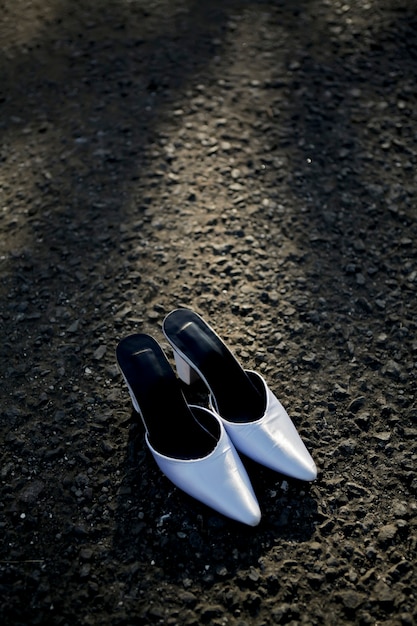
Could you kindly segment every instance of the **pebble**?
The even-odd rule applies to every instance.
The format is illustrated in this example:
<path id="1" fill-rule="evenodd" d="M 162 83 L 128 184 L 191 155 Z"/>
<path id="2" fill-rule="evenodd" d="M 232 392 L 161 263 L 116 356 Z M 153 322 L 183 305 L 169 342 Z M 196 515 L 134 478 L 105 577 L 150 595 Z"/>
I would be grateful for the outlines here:
<path id="1" fill-rule="evenodd" d="M 76 333 L 79 328 L 80 324 L 80 320 L 78 319 L 77 319 L 67 328 L 67 332 L 70 333 Z"/>
<path id="2" fill-rule="evenodd" d="M 107 346 L 103 345 L 101 345 L 95 350 L 93 354 L 93 358 L 96 360 L 101 360 L 105 354 L 107 350 Z"/>
<path id="3" fill-rule="evenodd" d="M 216 604 L 208 604 L 201 607 L 197 607 L 197 609 L 200 614 L 202 622 L 206 623 L 210 622 L 213 623 L 213 620 L 217 618 L 222 616 L 224 612 L 223 606 Z"/>
<path id="4" fill-rule="evenodd" d="M 348 406 L 348 410 L 353 413 L 357 413 L 360 408 L 364 405 L 366 400 L 365 396 L 358 396 L 351 401 Z"/>
<path id="5" fill-rule="evenodd" d="M 80 580 L 84 580 L 88 578 L 89 578 L 91 572 L 91 568 L 90 564 L 83 564 L 81 568 L 79 574 Z"/>
<path id="6" fill-rule="evenodd" d="M 385 442 L 389 441 L 389 440 L 391 437 L 391 432 L 387 431 L 383 431 L 379 432 L 375 432 L 373 436 L 380 441 Z"/>
<path id="7" fill-rule="evenodd" d="M 365 602 L 366 598 L 363 594 L 358 592 L 354 590 L 349 589 L 349 590 L 338 592 L 338 597 L 344 608 L 350 611 L 355 611 Z"/>
<path id="8" fill-rule="evenodd" d="M 82 548 L 80 551 L 80 559 L 84 561 L 90 561 L 92 558 L 94 553 L 92 549 L 90 548 Z"/>
<path id="9" fill-rule="evenodd" d="M 185 605 L 192 607 L 196 605 L 198 600 L 197 596 L 193 593 L 189 591 L 183 591 L 179 593 L 179 598 L 181 602 Z"/>
<path id="10" fill-rule="evenodd" d="M 343 441 L 338 445 L 337 450 L 339 453 L 345 456 L 350 456 L 356 453 L 357 443 L 354 439 L 348 439 Z"/>
<path id="11" fill-rule="evenodd" d="M 385 605 L 392 605 L 395 600 L 395 595 L 394 593 L 387 583 L 381 580 L 376 583 L 373 589 L 373 599 L 379 603 Z"/>
<path id="12" fill-rule="evenodd" d="M 398 379 L 400 378 L 401 370 L 400 364 L 392 359 L 389 359 L 382 369 L 382 372 L 388 376 L 397 380 Z"/>
<path id="13" fill-rule="evenodd" d="M 333 392 L 334 397 L 337 399 L 344 399 L 348 397 L 349 393 L 346 388 L 336 383 Z"/>
<path id="14" fill-rule="evenodd" d="M 21 491 L 19 495 L 19 499 L 20 501 L 30 505 L 34 505 L 44 490 L 45 488 L 45 483 L 38 479 L 34 479 L 27 484 Z"/>
<path id="15" fill-rule="evenodd" d="M 380 529 L 378 533 L 378 543 L 383 544 L 390 543 L 396 536 L 398 531 L 398 527 L 394 524 L 387 524 Z"/>

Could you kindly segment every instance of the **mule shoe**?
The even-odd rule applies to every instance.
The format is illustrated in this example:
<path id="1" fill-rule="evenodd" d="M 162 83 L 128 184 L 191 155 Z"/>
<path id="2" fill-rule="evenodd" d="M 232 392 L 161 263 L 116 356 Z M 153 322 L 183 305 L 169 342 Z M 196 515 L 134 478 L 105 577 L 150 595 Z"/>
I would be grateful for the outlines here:
<path id="1" fill-rule="evenodd" d="M 182 393 L 179 382 L 162 349 L 155 339 L 146 334 L 135 334 L 122 339 L 116 350 L 117 361 L 128 388 L 133 405 L 143 421 L 146 433 L 145 437 L 147 445 L 161 471 L 180 489 L 225 516 L 251 526 L 257 526 L 261 517 L 259 506 L 247 473 L 220 420 L 211 410 L 192 405 L 188 405 Z"/>
<path id="2" fill-rule="evenodd" d="M 187 309 L 176 309 L 167 315 L 163 323 L 163 332 L 173 349 L 178 375 L 185 383 L 190 384 L 199 377 L 204 381 L 210 392 L 210 407 L 221 419 L 236 449 L 252 459 L 269 468 L 300 480 L 311 481 L 317 477 L 317 468 L 290 418 L 282 405 L 259 374 L 250 370 L 244 370 L 231 352 L 216 333 L 199 315 Z"/>

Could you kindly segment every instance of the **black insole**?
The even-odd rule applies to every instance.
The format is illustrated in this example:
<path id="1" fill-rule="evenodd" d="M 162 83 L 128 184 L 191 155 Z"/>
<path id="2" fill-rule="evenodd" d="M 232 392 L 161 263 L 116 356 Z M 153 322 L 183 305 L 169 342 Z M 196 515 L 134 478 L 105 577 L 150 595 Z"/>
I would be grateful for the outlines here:
<path id="1" fill-rule="evenodd" d="M 152 337 L 144 334 L 136 334 L 127 337 L 121 341 L 117 347 L 116 354 L 119 365 L 135 397 L 147 429 L 150 442 L 157 451 L 165 455 L 177 458 L 191 459 L 204 457 L 212 451 L 217 443 L 218 433 L 211 433 L 199 424 L 186 402 L 177 379 L 161 347 Z"/>
<path id="2" fill-rule="evenodd" d="M 164 329 L 166 334 L 178 349 L 195 365 L 195 369 L 201 372 L 215 398 L 220 415 L 230 421 L 241 422 L 254 421 L 261 417 L 265 408 L 265 400 L 263 395 L 256 387 L 250 378 L 230 351 L 222 341 L 198 315 L 186 309 L 178 309 L 168 315 L 164 323 Z"/>

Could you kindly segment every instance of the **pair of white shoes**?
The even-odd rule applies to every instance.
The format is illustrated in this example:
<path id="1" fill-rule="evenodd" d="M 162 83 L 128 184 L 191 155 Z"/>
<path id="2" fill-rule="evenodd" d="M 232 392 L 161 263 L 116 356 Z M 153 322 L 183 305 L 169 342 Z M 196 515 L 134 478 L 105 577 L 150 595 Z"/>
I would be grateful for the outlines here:
<path id="1" fill-rule="evenodd" d="M 261 512 L 249 478 L 237 451 L 267 467 L 300 480 L 311 481 L 317 477 L 316 466 L 286 411 L 259 374 L 243 368 L 213 329 L 197 314 L 187 309 L 178 309 L 171 312 L 163 321 L 163 333 L 172 347 L 179 377 L 187 384 L 200 377 L 208 387 L 210 409 L 187 404 L 178 380 L 159 344 L 147 334 L 135 334 L 124 338 L 117 347 L 116 354 L 118 363 L 128 387 L 135 410 L 141 415 L 146 431 L 146 442 L 161 471 L 178 487 L 193 497 L 228 517 L 254 527 L 260 522 Z"/>

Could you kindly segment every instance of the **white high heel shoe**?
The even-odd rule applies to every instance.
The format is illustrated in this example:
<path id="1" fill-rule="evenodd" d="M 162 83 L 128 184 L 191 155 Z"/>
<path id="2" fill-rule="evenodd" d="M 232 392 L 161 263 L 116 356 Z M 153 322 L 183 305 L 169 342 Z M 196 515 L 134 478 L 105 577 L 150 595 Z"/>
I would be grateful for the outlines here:
<path id="1" fill-rule="evenodd" d="M 317 477 L 317 468 L 285 409 L 269 388 L 262 376 L 251 370 L 244 370 L 220 338 L 206 322 L 198 314 L 186 309 L 178 309 L 171 312 L 164 320 L 163 331 L 173 350 L 179 377 L 188 385 L 197 377 L 202 378 L 210 392 L 210 407 L 221 419 L 235 447 L 250 458 L 272 469 L 301 480 L 312 481 Z"/>
<path id="2" fill-rule="evenodd" d="M 177 487 L 225 516 L 251 526 L 257 526 L 261 517 L 259 506 L 247 473 L 219 418 L 210 410 L 187 404 L 178 381 L 159 344 L 149 335 L 137 334 L 124 338 L 117 347 L 116 357 L 129 391 L 134 408 L 140 415 L 145 427 L 147 444 L 159 468 Z"/>

